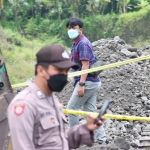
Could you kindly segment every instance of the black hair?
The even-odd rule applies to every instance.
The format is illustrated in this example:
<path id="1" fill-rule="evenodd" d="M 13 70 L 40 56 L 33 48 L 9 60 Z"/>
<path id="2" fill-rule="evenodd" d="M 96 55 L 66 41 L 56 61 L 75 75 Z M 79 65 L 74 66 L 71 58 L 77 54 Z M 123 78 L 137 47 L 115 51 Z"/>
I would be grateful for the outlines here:
<path id="1" fill-rule="evenodd" d="M 37 67 L 40 66 L 44 67 L 45 69 L 49 69 L 48 68 L 50 64 L 46 63 L 37 63 L 35 66 L 35 77 L 37 74 Z"/>
<path id="2" fill-rule="evenodd" d="M 84 25 L 82 21 L 78 18 L 70 18 L 68 22 L 66 24 L 66 28 L 69 26 L 73 27 L 78 25 L 80 28 L 83 28 Z"/>

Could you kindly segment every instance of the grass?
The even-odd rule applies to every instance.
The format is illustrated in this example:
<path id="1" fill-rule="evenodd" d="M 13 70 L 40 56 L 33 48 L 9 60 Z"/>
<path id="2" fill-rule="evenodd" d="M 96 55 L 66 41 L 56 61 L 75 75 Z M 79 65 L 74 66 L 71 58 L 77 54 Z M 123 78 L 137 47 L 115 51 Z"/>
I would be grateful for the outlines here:
<path id="1" fill-rule="evenodd" d="M 36 39 L 29 40 L 23 37 L 18 33 L 9 29 L 2 29 L 5 33 L 13 38 L 13 40 L 14 42 L 14 39 L 19 41 L 23 44 L 21 46 L 17 46 L 13 43 L 13 48 L 11 51 L 5 50 L 7 49 L 2 49 L 2 52 L 6 66 L 9 77 L 11 84 L 15 84 L 19 83 L 24 82 L 28 79 L 34 76 L 34 67 L 36 62 L 36 58 L 35 56 L 38 50 L 45 45 L 53 43 L 57 43 L 63 45 L 63 41 L 62 41 L 56 37 L 50 37 L 44 41 L 43 41 Z"/>
<path id="2" fill-rule="evenodd" d="M 132 46 L 139 48 L 144 47 L 147 45 L 150 45 L 150 36 L 147 40 L 143 40 L 143 36 L 139 36 L 139 37 L 134 39 L 133 42 Z"/>

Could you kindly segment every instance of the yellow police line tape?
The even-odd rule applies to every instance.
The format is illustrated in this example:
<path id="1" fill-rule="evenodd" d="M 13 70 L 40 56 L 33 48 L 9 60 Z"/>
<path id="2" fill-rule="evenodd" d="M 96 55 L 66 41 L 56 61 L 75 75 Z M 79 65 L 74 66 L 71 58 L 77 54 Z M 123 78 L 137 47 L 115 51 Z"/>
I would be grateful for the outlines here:
<path id="1" fill-rule="evenodd" d="M 104 117 L 105 118 L 115 119 L 120 120 L 128 120 L 143 121 L 148 121 L 149 122 L 150 121 L 150 117 L 143 117 L 131 116 L 119 115 L 105 114 Z M 73 110 L 63 109 L 63 112 L 66 114 L 79 115 L 84 116 L 88 116 L 90 114 L 96 116 L 98 116 L 98 113 L 89 112 L 81 111 L 77 111 Z"/>
<path id="2" fill-rule="evenodd" d="M 146 55 L 148 56 L 144 56 L 133 59 L 131 59 L 124 61 L 110 64 L 94 68 L 80 71 L 75 72 L 71 73 L 68 73 L 68 77 L 72 77 L 77 76 L 88 73 L 95 72 L 101 70 L 112 68 L 117 67 L 123 65 L 124 65 L 135 62 L 143 60 L 150 59 L 150 55 Z M 28 82 L 25 82 L 23 83 L 12 85 L 13 90 L 14 89 L 22 87 L 28 86 Z"/>

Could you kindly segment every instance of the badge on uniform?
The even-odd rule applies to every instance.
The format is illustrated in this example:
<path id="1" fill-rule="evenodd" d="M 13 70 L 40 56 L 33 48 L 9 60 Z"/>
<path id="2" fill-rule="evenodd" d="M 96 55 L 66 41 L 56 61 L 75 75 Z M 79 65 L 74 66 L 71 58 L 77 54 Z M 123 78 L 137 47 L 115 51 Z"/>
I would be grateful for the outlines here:
<path id="1" fill-rule="evenodd" d="M 55 125 L 55 119 L 54 118 L 50 118 L 50 119 Z"/>
<path id="2" fill-rule="evenodd" d="M 19 116 L 24 113 L 24 106 L 25 108 L 24 104 L 17 104 L 19 105 L 15 105 L 14 108 L 14 113 Z"/>

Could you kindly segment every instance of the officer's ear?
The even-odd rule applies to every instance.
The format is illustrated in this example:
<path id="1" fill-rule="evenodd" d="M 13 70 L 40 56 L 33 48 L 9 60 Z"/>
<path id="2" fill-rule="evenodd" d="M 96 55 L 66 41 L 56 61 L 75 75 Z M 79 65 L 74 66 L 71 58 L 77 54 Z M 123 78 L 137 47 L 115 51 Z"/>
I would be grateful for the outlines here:
<path id="1" fill-rule="evenodd" d="M 43 67 L 44 66 L 38 65 L 36 71 L 37 69 L 37 75 L 41 76 L 42 78 L 44 76 L 45 72 L 45 71 Z"/>

